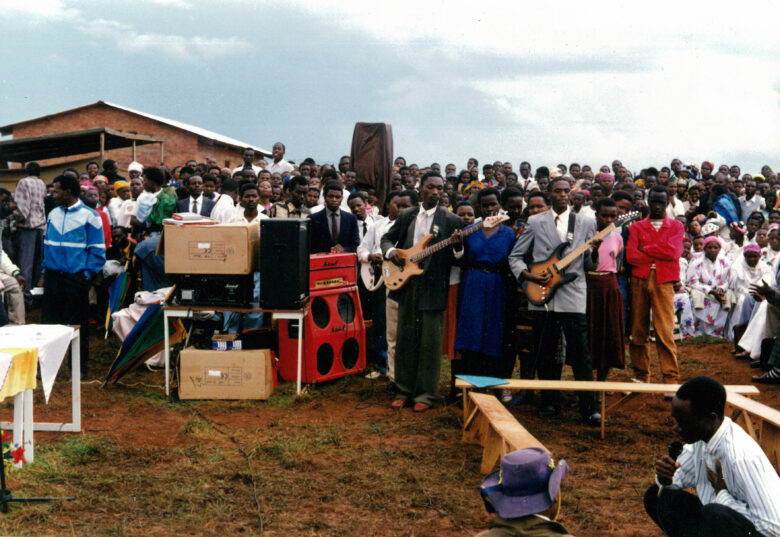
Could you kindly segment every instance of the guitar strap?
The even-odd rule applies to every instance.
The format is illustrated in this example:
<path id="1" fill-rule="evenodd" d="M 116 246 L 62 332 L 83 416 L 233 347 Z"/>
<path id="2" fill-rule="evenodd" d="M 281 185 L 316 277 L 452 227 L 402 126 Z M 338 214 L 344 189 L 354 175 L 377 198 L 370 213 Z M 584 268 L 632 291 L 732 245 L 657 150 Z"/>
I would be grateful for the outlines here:
<path id="1" fill-rule="evenodd" d="M 573 242 L 574 231 L 576 220 L 576 214 L 574 211 L 570 211 L 566 239 L 570 244 Z"/>

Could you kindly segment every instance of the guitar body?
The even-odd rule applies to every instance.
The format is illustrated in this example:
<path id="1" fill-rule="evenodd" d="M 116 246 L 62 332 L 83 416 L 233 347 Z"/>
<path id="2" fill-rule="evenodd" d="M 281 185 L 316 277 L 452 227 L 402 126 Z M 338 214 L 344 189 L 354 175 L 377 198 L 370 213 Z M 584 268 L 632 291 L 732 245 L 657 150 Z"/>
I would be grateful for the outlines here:
<path id="1" fill-rule="evenodd" d="M 385 260 L 382 265 L 382 279 L 389 290 L 397 290 L 404 286 L 411 277 L 421 275 L 424 271 L 424 259 L 417 263 L 411 261 L 411 257 L 423 251 L 433 238 L 433 234 L 428 234 L 419 241 L 418 243 L 407 249 L 395 249 L 404 261 L 403 266 L 399 266 L 389 260 Z"/>
<path id="2" fill-rule="evenodd" d="M 375 291 L 381 287 L 383 282 L 382 277 L 382 264 L 377 262 L 369 262 L 365 263 L 360 263 L 360 277 L 366 289 L 370 292 Z"/>
<path id="3" fill-rule="evenodd" d="M 536 263 L 530 265 L 527 270 L 532 273 L 537 274 L 547 273 L 550 277 L 548 284 L 544 286 L 525 280 L 523 281 L 522 286 L 529 302 L 537 306 L 543 306 L 549 302 L 558 288 L 576 279 L 576 274 L 566 274 L 565 269 L 559 269 L 557 265 L 563 257 L 563 252 L 569 245 L 569 243 L 561 243 L 546 260 Z"/>

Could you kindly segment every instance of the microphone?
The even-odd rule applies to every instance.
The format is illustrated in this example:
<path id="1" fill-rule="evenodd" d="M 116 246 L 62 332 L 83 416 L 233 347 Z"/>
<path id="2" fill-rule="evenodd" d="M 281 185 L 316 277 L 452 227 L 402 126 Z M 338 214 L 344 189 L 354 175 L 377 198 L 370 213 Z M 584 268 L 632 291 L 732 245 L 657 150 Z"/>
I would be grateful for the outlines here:
<path id="1" fill-rule="evenodd" d="M 683 443 L 679 441 L 674 441 L 669 444 L 668 449 L 668 454 L 675 462 L 683 450 Z M 658 477 L 658 481 L 664 486 L 668 486 L 672 485 L 672 479 Z"/>

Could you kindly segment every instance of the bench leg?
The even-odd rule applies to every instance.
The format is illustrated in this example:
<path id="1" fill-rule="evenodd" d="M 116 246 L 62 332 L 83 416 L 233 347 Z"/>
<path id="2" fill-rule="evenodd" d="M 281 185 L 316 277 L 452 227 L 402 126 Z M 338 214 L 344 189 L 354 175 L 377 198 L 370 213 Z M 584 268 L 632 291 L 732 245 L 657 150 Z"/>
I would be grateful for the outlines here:
<path id="1" fill-rule="evenodd" d="M 602 391 L 601 394 L 602 395 L 601 400 L 601 440 L 605 439 L 605 431 L 606 409 L 606 392 Z"/>

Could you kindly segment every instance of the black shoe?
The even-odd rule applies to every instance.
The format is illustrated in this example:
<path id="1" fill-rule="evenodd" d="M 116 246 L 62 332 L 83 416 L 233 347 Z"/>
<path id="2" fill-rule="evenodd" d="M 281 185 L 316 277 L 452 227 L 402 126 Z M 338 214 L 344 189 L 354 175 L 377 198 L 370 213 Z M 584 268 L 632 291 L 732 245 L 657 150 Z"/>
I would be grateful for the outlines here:
<path id="1" fill-rule="evenodd" d="M 762 375 L 752 377 L 752 381 L 755 383 L 768 384 L 773 384 L 777 385 L 780 384 L 780 369 L 774 368 L 767 372 Z"/>
<path id="2" fill-rule="evenodd" d="M 593 412 L 590 416 L 583 418 L 583 423 L 590 426 L 600 426 L 601 424 L 602 415 L 598 412 Z"/>
<path id="3" fill-rule="evenodd" d="M 761 368 L 762 366 L 762 364 L 760 360 L 754 360 L 750 362 L 750 367 L 753 368 Z"/>
<path id="4" fill-rule="evenodd" d="M 541 418 L 545 418 L 557 416 L 560 412 L 560 409 L 554 406 L 550 405 L 546 405 L 541 408 L 538 412 L 538 416 Z"/>

